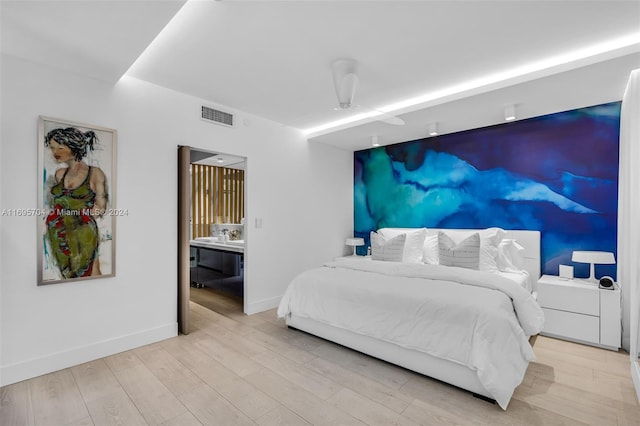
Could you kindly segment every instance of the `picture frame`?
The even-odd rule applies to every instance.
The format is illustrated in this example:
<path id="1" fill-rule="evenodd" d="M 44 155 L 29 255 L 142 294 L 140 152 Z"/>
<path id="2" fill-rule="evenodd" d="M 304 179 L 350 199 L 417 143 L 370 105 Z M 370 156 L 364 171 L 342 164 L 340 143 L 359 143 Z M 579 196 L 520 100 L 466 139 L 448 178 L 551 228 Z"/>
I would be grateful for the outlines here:
<path id="1" fill-rule="evenodd" d="M 116 209 L 116 162 L 117 130 L 109 128 L 49 117 L 40 116 L 38 120 L 38 205 L 37 209 L 38 225 L 37 286 L 101 278 L 114 277 L 116 270 L 116 217 L 128 214 L 126 210 Z"/>

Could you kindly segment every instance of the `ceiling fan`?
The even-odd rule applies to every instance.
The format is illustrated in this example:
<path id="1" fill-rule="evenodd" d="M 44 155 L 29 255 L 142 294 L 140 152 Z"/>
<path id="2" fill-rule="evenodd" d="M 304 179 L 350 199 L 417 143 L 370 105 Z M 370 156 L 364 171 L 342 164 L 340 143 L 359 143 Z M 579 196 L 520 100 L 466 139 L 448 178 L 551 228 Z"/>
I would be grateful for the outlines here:
<path id="1" fill-rule="evenodd" d="M 334 84 L 335 89 L 338 100 L 338 105 L 333 110 L 347 110 L 361 107 L 354 103 L 354 99 L 359 80 L 357 73 L 358 62 L 353 59 L 343 58 L 334 61 L 331 65 Z M 403 125 L 406 123 L 401 118 L 372 108 L 366 108 L 376 113 L 372 118 L 394 125 Z"/>

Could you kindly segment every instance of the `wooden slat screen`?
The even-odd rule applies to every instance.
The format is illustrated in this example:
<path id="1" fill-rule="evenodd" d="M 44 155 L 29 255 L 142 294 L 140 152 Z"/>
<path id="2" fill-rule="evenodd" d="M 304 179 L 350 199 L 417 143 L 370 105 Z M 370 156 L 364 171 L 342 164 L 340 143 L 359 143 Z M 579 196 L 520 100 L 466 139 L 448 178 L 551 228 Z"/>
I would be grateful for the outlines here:
<path id="1" fill-rule="evenodd" d="M 192 239 L 210 235 L 211 224 L 218 223 L 235 223 L 239 224 L 244 216 L 244 170 L 240 170 L 222 167 L 195 164 L 191 164 L 191 224 Z"/>

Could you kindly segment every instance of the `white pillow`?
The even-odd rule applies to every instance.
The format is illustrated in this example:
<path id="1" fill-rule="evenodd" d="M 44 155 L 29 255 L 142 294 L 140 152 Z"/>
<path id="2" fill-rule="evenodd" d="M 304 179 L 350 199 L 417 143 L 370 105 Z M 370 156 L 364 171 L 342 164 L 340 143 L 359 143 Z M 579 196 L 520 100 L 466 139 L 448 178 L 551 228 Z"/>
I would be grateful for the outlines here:
<path id="1" fill-rule="evenodd" d="M 445 233 L 441 231 L 438 235 L 439 257 L 439 261 L 440 265 L 461 267 L 471 269 L 478 269 L 480 256 L 480 236 L 477 232 L 469 236 L 457 244 Z"/>
<path id="2" fill-rule="evenodd" d="M 479 231 L 480 236 L 481 240 L 484 240 L 486 244 L 492 245 L 497 248 L 500 243 L 503 239 L 506 233 L 502 228 L 492 227 Z"/>
<path id="3" fill-rule="evenodd" d="M 381 235 L 387 239 L 390 239 L 396 236 L 409 233 L 420 230 L 426 228 L 381 228 L 377 230 L 377 233 Z"/>
<path id="4" fill-rule="evenodd" d="M 423 259 L 423 249 L 426 236 L 426 229 L 423 228 L 416 231 L 407 233 L 406 236 L 403 259 L 403 262 L 408 263 L 421 263 Z"/>
<path id="5" fill-rule="evenodd" d="M 512 272 L 518 272 L 524 270 L 524 248 L 513 239 L 503 239 L 498 247 L 498 252 L 497 263 L 499 271 Z"/>
<path id="6" fill-rule="evenodd" d="M 498 254 L 498 246 L 504 237 L 506 233 L 503 229 L 495 227 L 479 230 L 470 230 L 448 229 L 446 233 L 456 244 L 461 242 L 462 240 L 475 233 L 479 233 L 480 239 L 479 270 L 497 272 L 499 269 L 497 262 Z M 432 247 L 427 247 L 429 236 L 434 235 L 434 231 L 429 229 L 428 236 L 425 240 L 425 247 L 423 251 L 423 259 L 425 263 L 439 264 L 437 260 L 434 261 L 434 258 L 438 253 L 434 251 Z M 426 260 L 428 256 L 431 260 Z"/>
<path id="7" fill-rule="evenodd" d="M 438 239 L 438 235 L 429 235 L 425 237 L 423 248 L 423 262 L 427 264 L 432 264 L 436 265 L 439 264 L 439 254 Z"/>
<path id="8" fill-rule="evenodd" d="M 372 253 L 372 260 L 393 261 L 398 262 L 402 262 L 406 238 L 406 234 L 402 234 L 387 240 L 384 236 L 372 231 L 370 237 Z"/>
<path id="9" fill-rule="evenodd" d="M 495 272 L 499 270 L 497 263 L 498 253 L 498 247 L 506 232 L 500 228 L 493 227 L 478 231 L 479 233 L 481 242 L 480 253 L 479 270 Z"/>
<path id="10" fill-rule="evenodd" d="M 403 258 L 402 262 L 407 263 L 421 263 L 423 260 L 423 251 L 425 239 L 427 232 L 426 228 L 421 228 L 417 229 L 413 228 L 380 228 L 377 232 L 387 240 L 400 235 L 406 235 L 406 237 Z"/>
<path id="11" fill-rule="evenodd" d="M 481 239 L 480 255 L 479 260 L 479 269 L 485 271 L 490 271 L 495 272 L 499 270 L 497 262 L 498 253 L 498 249 L 492 245 L 484 244 Z"/>

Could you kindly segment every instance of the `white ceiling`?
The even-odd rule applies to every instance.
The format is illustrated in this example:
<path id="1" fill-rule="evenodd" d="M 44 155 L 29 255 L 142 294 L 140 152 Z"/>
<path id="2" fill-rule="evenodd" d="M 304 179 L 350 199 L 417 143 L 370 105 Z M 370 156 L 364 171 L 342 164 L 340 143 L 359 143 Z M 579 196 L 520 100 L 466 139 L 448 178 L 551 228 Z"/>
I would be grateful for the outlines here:
<path id="1" fill-rule="evenodd" d="M 246 170 L 246 158 L 221 153 L 217 153 L 194 149 L 190 149 L 190 164 L 199 164 L 219 167 L 223 167 L 241 170 Z"/>
<path id="2" fill-rule="evenodd" d="M 115 83 L 128 69 L 128 75 L 198 97 L 217 105 L 261 116 L 303 130 L 374 108 L 381 108 L 404 99 L 426 94 L 433 95 L 417 106 L 400 110 L 406 126 L 394 126 L 377 121 L 312 134 L 312 140 L 351 150 L 370 147 L 370 137 L 375 134 L 383 145 L 427 136 L 427 123 L 437 122 L 441 134 L 503 122 L 502 108 L 515 103 L 518 119 L 621 99 L 630 70 L 640 68 L 640 1 L 296 1 L 135 1 L 1 1 L 2 52 Z M 346 57 L 358 60 L 360 82 L 355 101 L 361 107 L 354 111 L 333 111 L 336 101 L 330 66 L 333 60 Z M 631 37 L 624 47 L 575 56 L 569 63 L 526 70 L 520 68 L 624 37 Z M 470 88 L 459 85 L 514 70 L 506 81 L 496 78 Z M 448 93 L 437 92 L 452 88 Z"/>
<path id="3" fill-rule="evenodd" d="M 63 1 L 49 0 L 41 1 L 21 0 L 17 1 L 1 0 L 0 4 L 1 52 L 108 82 L 116 82 L 153 40 L 185 2 L 181 1 Z"/>

